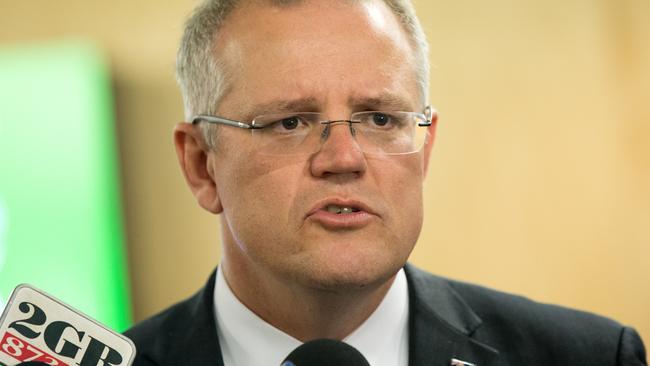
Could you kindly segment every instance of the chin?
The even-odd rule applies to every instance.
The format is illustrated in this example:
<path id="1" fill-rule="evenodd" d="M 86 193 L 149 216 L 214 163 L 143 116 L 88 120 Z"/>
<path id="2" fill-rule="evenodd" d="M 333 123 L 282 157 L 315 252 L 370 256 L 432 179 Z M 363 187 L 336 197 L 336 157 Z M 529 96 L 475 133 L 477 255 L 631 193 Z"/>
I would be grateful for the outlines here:
<path id="1" fill-rule="evenodd" d="M 353 261 L 348 260 L 338 263 L 328 262 L 318 266 L 312 266 L 308 274 L 302 278 L 307 280 L 307 286 L 321 291 L 344 292 L 366 290 L 372 290 L 380 287 L 393 277 L 404 264 L 404 262 L 386 263 L 379 263 L 376 261 Z"/>

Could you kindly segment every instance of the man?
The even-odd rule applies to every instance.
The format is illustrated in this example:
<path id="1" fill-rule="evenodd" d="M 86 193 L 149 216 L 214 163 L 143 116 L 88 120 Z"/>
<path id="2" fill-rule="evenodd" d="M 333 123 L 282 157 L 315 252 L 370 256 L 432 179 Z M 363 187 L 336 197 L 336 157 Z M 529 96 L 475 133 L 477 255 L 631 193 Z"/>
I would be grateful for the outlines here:
<path id="1" fill-rule="evenodd" d="M 343 340 L 360 350 L 373 366 L 418 365 L 450 365 L 452 358 L 479 365 L 641 365 L 646 363 L 643 346 L 635 331 L 597 316 L 546 305 L 426 274 L 406 263 L 422 226 L 422 185 L 435 134 L 436 114 L 427 104 L 428 77 L 427 46 L 411 5 L 405 0 L 240 0 L 213 0 L 201 5 L 187 24 L 179 53 L 178 75 L 185 102 L 187 122 L 177 125 L 174 136 L 179 161 L 187 182 L 201 207 L 220 216 L 222 225 L 222 260 L 215 274 L 198 294 L 126 332 L 138 346 L 136 365 L 279 365 L 288 353 L 303 342 L 323 338 Z"/>

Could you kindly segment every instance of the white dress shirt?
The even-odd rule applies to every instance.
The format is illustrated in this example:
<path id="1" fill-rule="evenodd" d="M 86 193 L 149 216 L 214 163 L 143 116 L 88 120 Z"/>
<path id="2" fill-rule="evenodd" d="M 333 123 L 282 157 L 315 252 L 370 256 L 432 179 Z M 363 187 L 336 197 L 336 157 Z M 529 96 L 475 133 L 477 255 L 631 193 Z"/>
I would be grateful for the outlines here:
<path id="1" fill-rule="evenodd" d="M 239 301 L 232 292 L 219 266 L 214 294 L 214 310 L 220 347 L 225 366 L 279 366 L 288 354 L 303 343 L 274 327 L 260 318 Z M 343 340 L 360 351 L 372 366 L 408 366 L 408 328 L 409 310 L 408 285 L 403 269 L 398 273 L 391 287 L 378 307 L 365 322 Z"/>

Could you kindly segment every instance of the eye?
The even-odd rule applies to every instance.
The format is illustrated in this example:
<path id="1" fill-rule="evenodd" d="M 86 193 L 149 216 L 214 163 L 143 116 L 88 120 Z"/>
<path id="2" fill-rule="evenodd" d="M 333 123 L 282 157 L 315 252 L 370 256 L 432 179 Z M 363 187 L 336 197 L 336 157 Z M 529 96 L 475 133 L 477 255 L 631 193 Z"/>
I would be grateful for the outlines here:
<path id="1" fill-rule="evenodd" d="M 269 133 L 285 135 L 301 135 L 308 132 L 311 129 L 309 117 L 301 114 L 285 114 L 283 115 L 271 115 L 266 118 L 267 123 L 264 124 L 268 127 L 264 131 L 265 133 Z"/>
<path id="2" fill-rule="evenodd" d="M 384 126 L 388 124 L 391 120 L 390 116 L 386 114 L 382 113 L 373 113 L 371 118 L 373 123 L 378 126 Z"/>
<path id="3" fill-rule="evenodd" d="M 292 130 L 298 127 L 300 123 L 300 119 L 298 117 L 294 116 L 292 117 L 285 118 L 280 121 L 279 121 L 283 128 L 287 130 Z"/>

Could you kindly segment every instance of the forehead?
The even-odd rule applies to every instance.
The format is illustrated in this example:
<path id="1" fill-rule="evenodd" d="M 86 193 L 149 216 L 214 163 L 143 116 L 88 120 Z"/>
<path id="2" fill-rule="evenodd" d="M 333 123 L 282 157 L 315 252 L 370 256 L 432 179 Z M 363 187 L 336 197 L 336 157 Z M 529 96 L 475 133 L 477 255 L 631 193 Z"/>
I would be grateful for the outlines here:
<path id="1" fill-rule="evenodd" d="M 238 108 L 271 102 L 279 98 L 287 100 L 308 99 L 322 105 L 338 100 L 348 101 L 377 99 L 381 96 L 390 96 L 394 99 L 416 99 L 415 64 L 411 47 L 406 35 L 394 14 L 381 0 L 354 1 L 307 0 L 279 6 L 266 2 L 246 2 L 232 12 L 220 30 L 215 41 L 215 51 L 229 79 L 229 89 L 221 103 L 226 108 L 237 105 Z"/>

